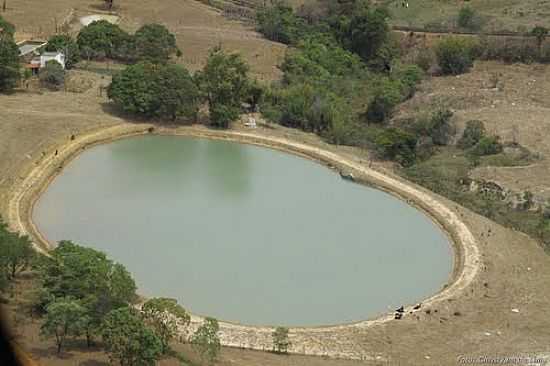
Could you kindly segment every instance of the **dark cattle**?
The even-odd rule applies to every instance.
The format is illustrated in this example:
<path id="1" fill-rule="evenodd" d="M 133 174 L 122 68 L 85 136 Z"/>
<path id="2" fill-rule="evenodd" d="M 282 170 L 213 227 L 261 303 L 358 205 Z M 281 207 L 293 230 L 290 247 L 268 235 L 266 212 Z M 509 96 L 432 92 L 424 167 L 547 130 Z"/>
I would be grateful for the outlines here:
<path id="1" fill-rule="evenodd" d="M 401 312 L 396 312 L 395 315 L 394 319 L 398 320 L 402 319 L 403 315 Z"/>
<path id="2" fill-rule="evenodd" d="M 402 305 L 400 308 L 396 309 L 396 312 L 401 313 L 405 312 L 404 311 L 404 307 Z"/>
<path id="3" fill-rule="evenodd" d="M 421 305 L 421 303 L 420 303 L 413 307 L 414 310 L 416 310 L 420 309 Z"/>

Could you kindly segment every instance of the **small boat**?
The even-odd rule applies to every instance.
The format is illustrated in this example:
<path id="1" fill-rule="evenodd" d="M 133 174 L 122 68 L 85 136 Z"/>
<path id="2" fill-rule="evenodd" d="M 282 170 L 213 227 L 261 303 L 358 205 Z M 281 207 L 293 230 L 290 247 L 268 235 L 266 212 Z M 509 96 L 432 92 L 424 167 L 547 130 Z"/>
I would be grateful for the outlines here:
<path id="1" fill-rule="evenodd" d="M 353 173 L 345 173 L 341 171 L 339 172 L 342 179 L 353 181 L 355 180 Z"/>

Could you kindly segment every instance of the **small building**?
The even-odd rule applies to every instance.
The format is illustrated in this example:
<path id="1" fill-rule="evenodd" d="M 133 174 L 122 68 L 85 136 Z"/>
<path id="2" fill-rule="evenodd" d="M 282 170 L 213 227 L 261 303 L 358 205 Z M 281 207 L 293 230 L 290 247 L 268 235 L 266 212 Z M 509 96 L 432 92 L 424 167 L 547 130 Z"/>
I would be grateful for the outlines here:
<path id="1" fill-rule="evenodd" d="M 40 49 L 44 47 L 47 43 L 46 41 L 38 40 L 26 40 L 18 43 L 17 44 L 19 51 L 19 55 L 22 61 L 29 62 L 31 59 L 40 54 Z"/>
<path id="2" fill-rule="evenodd" d="M 40 55 L 40 68 L 44 68 L 45 67 L 47 62 L 53 60 L 57 61 L 65 70 L 65 56 L 63 53 L 59 52 L 45 52 Z"/>

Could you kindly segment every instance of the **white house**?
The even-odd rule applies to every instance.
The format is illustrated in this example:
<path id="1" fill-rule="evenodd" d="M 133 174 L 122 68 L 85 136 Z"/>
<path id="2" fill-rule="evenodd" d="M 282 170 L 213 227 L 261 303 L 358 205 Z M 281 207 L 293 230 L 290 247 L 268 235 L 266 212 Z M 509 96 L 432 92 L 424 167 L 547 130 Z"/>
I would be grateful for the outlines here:
<path id="1" fill-rule="evenodd" d="M 65 70 L 65 56 L 63 53 L 59 52 L 44 52 L 44 53 L 40 55 L 40 68 L 44 68 L 45 67 L 47 62 L 53 60 L 57 61 Z"/>

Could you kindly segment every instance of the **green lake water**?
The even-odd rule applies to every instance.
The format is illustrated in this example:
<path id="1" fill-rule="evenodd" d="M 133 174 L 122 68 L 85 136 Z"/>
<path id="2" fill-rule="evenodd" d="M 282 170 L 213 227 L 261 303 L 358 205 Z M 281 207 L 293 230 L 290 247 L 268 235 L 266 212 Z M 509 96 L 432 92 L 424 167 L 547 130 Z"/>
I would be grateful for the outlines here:
<path id="1" fill-rule="evenodd" d="M 86 150 L 66 167 L 37 202 L 33 214 L 36 225 L 51 243 L 66 239 L 101 250 L 127 267 L 136 280 L 141 295 L 174 297 L 191 312 L 224 320 L 254 325 L 328 325 L 368 319 L 404 304 L 412 304 L 438 291 L 449 278 L 452 267 L 452 250 L 445 234 L 423 213 L 384 192 L 342 180 L 338 174 L 312 161 L 274 150 L 229 142 L 172 136 L 149 136 L 126 139 Z"/>

